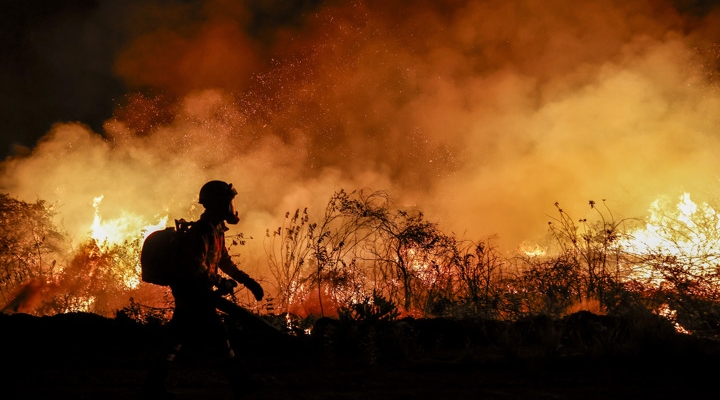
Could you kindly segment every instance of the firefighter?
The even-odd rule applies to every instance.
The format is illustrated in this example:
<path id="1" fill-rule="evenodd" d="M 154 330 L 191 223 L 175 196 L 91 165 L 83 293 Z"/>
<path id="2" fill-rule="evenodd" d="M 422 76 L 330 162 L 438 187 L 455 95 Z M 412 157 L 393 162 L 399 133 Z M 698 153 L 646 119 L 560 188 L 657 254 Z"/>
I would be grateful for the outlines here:
<path id="1" fill-rule="evenodd" d="M 199 194 L 199 203 L 203 205 L 204 211 L 199 220 L 191 224 L 184 240 L 178 265 L 180 271 L 169 285 L 175 301 L 173 317 L 168 325 L 167 349 L 163 359 L 150 372 L 144 386 L 144 398 L 166 398 L 171 397 L 166 390 L 165 385 L 170 365 L 184 345 L 201 344 L 203 348 L 210 349 L 220 359 L 221 367 L 237 398 L 257 388 L 257 383 L 253 381 L 236 360 L 234 352 L 230 345 L 228 333 L 216 309 L 219 296 L 231 293 L 239 283 L 249 289 L 258 301 L 264 297 L 264 291 L 260 284 L 236 266 L 229 256 L 225 243 L 225 233 L 228 229 L 224 223 L 237 224 L 239 219 L 233 200 L 237 193 L 230 183 L 214 180 L 203 185 Z M 223 272 L 232 279 L 221 276 L 219 271 Z"/>

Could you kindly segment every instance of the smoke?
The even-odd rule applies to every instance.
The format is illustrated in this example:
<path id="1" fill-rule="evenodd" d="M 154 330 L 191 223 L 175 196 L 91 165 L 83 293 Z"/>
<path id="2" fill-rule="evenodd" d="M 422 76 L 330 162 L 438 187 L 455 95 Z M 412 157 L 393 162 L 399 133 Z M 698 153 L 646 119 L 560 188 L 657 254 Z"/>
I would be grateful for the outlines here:
<path id="1" fill-rule="evenodd" d="M 713 193 L 717 182 L 720 116 L 718 12 L 706 6 L 702 13 L 689 13 L 669 2 L 608 0 L 569 5 L 567 1 L 419 1 L 410 6 L 376 0 L 309 2 L 293 6 L 282 2 L 209 0 L 205 2 L 158 2 L 122 11 L 130 39 L 116 55 L 113 69 L 129 88 L 99 133 L 81 123 L 57 123 L 29 154 L 7 159 L 2 165 L 0 188 L 24 200 L 45 199 L 59 203 L 59 221 L 78 240 L 87 235 L 94 216 L 93 198 L 104 196 L 98 212 L 106 220 L 131 212 L 155 224 L 162 216 L 190 218 L 198 217 L 197 192 L 204 181 L 222 178 L 239 189 L 240 231 L 259 245 L 266 229 L 277 227 L 286 211 L 307 207 L 317 216 L 335 190 L 388 190 L 400 208 L 417 207 L 444 229 L 475 240 L 493 235 L 507 249 L 542 236 L 556 200 L 579 218 L 588 210 L 588 200 L 606 200 L 611 209 L 626 216 L 643 216 L 654 198 L 688 189 L 699 196 Z M 263 253 L 248 247 L 248 254 Z"/>
<path id="2" fill-rule="evenodd" d="M 2 310 L 3 313 L 7 313 L 28 312 L 35 309 L 41 302 L 45 296 L 42 292 L 46 285 L 38 280 L 33 280 L 21 287 L 12 300 L 7 303 Z"/>

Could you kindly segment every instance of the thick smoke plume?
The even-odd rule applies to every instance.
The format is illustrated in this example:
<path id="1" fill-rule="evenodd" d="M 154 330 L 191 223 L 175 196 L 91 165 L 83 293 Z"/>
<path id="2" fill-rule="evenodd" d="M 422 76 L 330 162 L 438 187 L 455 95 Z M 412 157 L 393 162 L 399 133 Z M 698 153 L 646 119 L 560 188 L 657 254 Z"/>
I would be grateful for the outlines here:
<path id="1" fill-rule="evenodd" d="M 39 198 L 58 203 L 58 220 L 78 241 L 87 236 L 94 217 L 93 200 L 102 195 L 97 212 L 105 221 L 136 214 L 150 224 L 163 218 L 198 217 L 197 192 L 205 180 L 223 179 L 239 188 L 238 205 L 242 219 L 236 230 L 252 238 L 245 253 L 254 258 L 266 229 L 277 227 L 286 211 L 307 207 L 317 215 L 335 190 L 388 190 L 399 208 L 417 207 L 445 230 L 474 240 L 494 235 L 508 250 L 544 234 L 556 200 L 581 218 L 589 200 L 606 199 L 613 210 L 627 216 L 642 216 L 655 197 L 689 191 L 698 196 L 713 195 L 720 166 L 720 89 L 718 85 L 720 13 L 709 8 L 687 10 L 663 1 L 453 1 L 386 2 L 381 0 L 308 2 L 296 7 L 280 1 L 211 0 L 200 2 L 132 2 L 115 24 L 126 24 L 128 40 L 116 56 L 113 72 L 124 78 L 129 90 L 99 133 L 81 123 L 60 121 L 29 154 L 7 159 L 2 165 L 0 189 L 29 202 Z M 264 264 L 244 265 L 249 272 L 263 273 Z"/>

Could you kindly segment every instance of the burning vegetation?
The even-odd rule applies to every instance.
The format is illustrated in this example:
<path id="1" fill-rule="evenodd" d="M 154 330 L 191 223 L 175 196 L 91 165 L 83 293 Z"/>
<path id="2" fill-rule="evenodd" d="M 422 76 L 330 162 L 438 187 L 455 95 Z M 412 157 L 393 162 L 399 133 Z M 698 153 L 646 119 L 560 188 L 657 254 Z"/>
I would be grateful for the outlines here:
<path id="1" fill-rule="evenodd" d="M 54 45 L 35 48 L 38 60 L 89 46 L 90 58 L 102 47 L 107 71 L 120 89 L 102 122 L 56 122 L 34 146 L 7 157 L 0 165 L 0 269 L 0 298 L 5 311 L 47 315 L 79 311 L 111 316 L 120 311 L 140 320 L 168 318 L 168 290 L 141 282 L 138 261 L 143 238 L 175 218 L 198 219 L 197 188 L 212 178 L 234 183 L 241 223 L 226 234 L 234 261 L 268 287 L 268 298 L 258 304 L 245 290 L 236 291 L 234 301 L 263 316 L 279 316 L 287 326 L 326 316 L 351 318 L 454 317 L 509 321 L 539 315 L 561 318 L 579 310 L 612 315 L 656 312 L 690 333 L 718 330 L 720 218 L 714 204 L 692 201 L 689 194 L 670 200 L 658 195 L 683 192 L 700 194 L 716 185 L 719 120 L 720 15 L 710 3 L 606 0 L 569 5 L 566 1 L 418 1 L 411 7 L 381 0 L 282 2 L 218 0 L 163 1 L 77 2 L 85 11 L 67 20 L 33 31 L 28 45 L 52 39 Z M 97 47 L 78 38 L 106 38 L 114 43 Z M 546 208 L 557 199 L 556 211 L 546 226 Z M 613 202 L 589 202 L 601 194 Z"/>
<path id="2" fill-rule="evenodd" d="M 559 319 L 580 310 L 619 316 L 650 311 L 670 320 L 680 332 L 717 333 L 720 301 L 717 258 L 718 214 L 708 203 L 696 204 L 685 193 L 676 205 L 660 199 L 652 204 L 649 217 L 616 220 L 606 203 L 589 202 L 590 218 L 575 219 L 556 203 L 557 215 L 550 220 L 546 246 L 535 245 L 531 250 L 503 254 L 491 239 L 473 242 L 442 231 L 438 224 L 427 220 L 421 211 L 394 209 L 390 196 L 384 192 L 347 192 L 342 190 L 334 193 L 321 216 L 313 218 L 306 209 L 286 213 L 281 226 L 266 232 L 263 244 L 269 274 L 262 278 L 270 293 L 267 299 L 259 304 L 238 290 L 232 300 L 268 318 L 284 317 L 287 327 L 300 327 L 304 321 L 325 317 L 358 319 L 377 318 L 393 320 L 404 317 L 477 319 L 511 321 L 542 315 Z M 5 195 L 1 199 L 3 258 L 2 293 L 5 311 L 45 315 L 81 311 L 110 316 L 120 312 L 140 321 L 167 319 L 171 304 L 165 288 L 141 282 L 138 262 L 141 240 L 160 225 L 122 232 L 134 219 L 106 224 L 96 218 L 91 235 L 75 247 L 51 222 L 52 207 L 42 201 L 28 204 Z M 228 237 L 230 252 L 239 258 L 247 241 L 242 234 Z"/>

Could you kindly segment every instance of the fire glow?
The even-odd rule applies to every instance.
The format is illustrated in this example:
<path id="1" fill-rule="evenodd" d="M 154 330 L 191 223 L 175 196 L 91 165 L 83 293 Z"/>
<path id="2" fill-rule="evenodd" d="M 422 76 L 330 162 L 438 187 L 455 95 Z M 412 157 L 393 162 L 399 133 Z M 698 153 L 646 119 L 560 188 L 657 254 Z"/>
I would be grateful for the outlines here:
<path id="1" fill-rule="evenodd" d="M 690 194 L 686 192 L 681 195 L 677 204 L 673 205 L 664 197 L 656 199 L 650 206 L 650 214 L 644 228 L 630 233 L 629 238 L 620 244 L 625 251 L 637 255 L 640 259 L 649 258 L 655 260 L 659 258 L 670 259 L 685 265 L 684 272 L 691 275 L 715 280 L 720 256 L 720 216 L 714 208 L 706 203 L 697 204 L 691 200 Z M 653 266 L 641 261 L 634 266 L 629 273 L 628 278 L 646 280 L 657 286 L 663 285 L 664 278 Z"/>
<path id="2" fill-rule="evenodd" d="M 449 232 L 459 232 L 473 240 L 493 237 L 506 254 L 545 235 L 545 208 L 559 198 L 571 208 L 594 196 L 612 199 L 625 215 L 643 215 L 651 202 L 651 215 L 641 230 L 631 232 L 632 239 L 618 244 L 641 259 L 622 265 L 625 279 L 649 279 L 661 286 L 666 277 L 649 271 L 665 260 L 686 258 L 693 274 L 706 274 L 716 262 L 716 210 L 683 197 L 677 210 L 654 197 L 683 188 L 695 193 L 716 183 L 719 150 L 718 13 L 697 15 L 677 8 L 672 1 L 642 2 L 603 1 L 569 5 L 563 0 L 502 2 L 469 1 L 421 2 L 410 7 L 387 1 L 301 2 L 287 9 L 252 8 L 246 1 L 204 1 L 193 12 L 167 4 L 133 8 L 111 23 L 66 24 L 138 30 L 94 37 L 125 37 L 127 42 L 115 44 L 111 71 L 126 87 L 98 132 L 80 122 L 57 122 L 35 147 L 2 162 L 0 189 L 28 202 L 40 198 L 59 205 L 55 221 L 76 242 L 46 270 L 97 279 L 100 270 L 110 270 L 102 279 L 121 281 L 118 297 L 145 288 L 137 279 L 137 263 L 131 262 L 132 246 L 173 218 L 198 218 L 197 189 L 209 179 L 224 179 L 237 187 L 241 223 L 228 233 L 259 237 L 289 209 L 307 207 L 313 216 L 323 215 L 326 199 L 339 188 L 388 190 L 400 208 L 415 207 Z M 445 272 L 446 262 L 408 248 L 402 256 L 423 285 L 431 285 Z M 295 281 L 284 282 L 292 302 L 311 292 L 359 301 L 361 284 L 353 280 L 341 289 L 315 288 Z M 243 267 L 271 284 L 273 277 L 263 251 L 251 241 L 234 254 Z M 532 244 L 521 250 L 534 261 L 553 256 L 546 248 Z M 102 1 L 88 18 L 111 14 Z M 100 296 L 86 295 L 87 307 L 105 304 Z M 79 281 L 59 280 L 74 292 Z M 87 292 L 103 291 L 88 283 Z"/>
<path id="3" fill-rule="evenodd" d="M 104 245 L 120 245 L 127 241 L 136 237 L 139 231 L 143 233 L 143 239 L 153 232 L 165 228 L 167 223 L 167 216 L 160 218 L 158 223 L 154 224 L 148 224 L 142 216 L 130 214 L 124 211 L 121 217 L 115 219 L 107 220 L 102 219 L 100 215 L 100 206 L 103 196 L 98 196 L 93 201 L 93 207 L 95 211 L 93 222 L 91 229 L 91 238 Z"/>
<path id="4" fill-rule="evenodd" d="M 645 228 L 632 234 L 633 239 L 624 245 L 642 254 L 654 249 L 661 249 L 669 255 L 676 256 L 687 254 L 718 254 L 719 247 L 717 233 L 720 228 L 720 220 L 716 211 L 706 203 L 698 204 L 692 201 L 689 193 L 683 193 L 674 209 L 668 207 L 666 200 L 661 198 L 654 201 L 650 207 L 650 215 Z"/>

